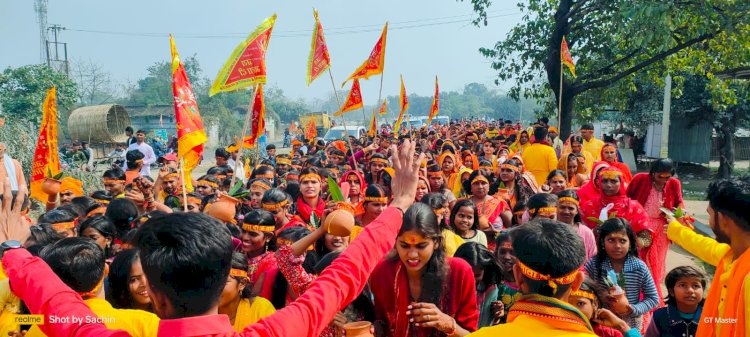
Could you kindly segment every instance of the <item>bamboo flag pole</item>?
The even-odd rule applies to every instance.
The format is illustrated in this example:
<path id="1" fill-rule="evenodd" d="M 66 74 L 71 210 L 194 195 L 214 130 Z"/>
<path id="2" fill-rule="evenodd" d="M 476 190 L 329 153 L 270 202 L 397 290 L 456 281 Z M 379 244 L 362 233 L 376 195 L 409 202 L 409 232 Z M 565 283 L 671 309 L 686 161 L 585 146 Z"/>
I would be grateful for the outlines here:
<path id="1" fill-rule="evenodd" d="M 249 122 L 251 118 L 253 109 L 254 109 L 255 98 L 258 88 L 257 83 L 254 87 L 253 92 L 250 103 L 248 107 L 242 130 L 241 135 L 237 143 L 238 150 L 238 155 L 235 161 L 235 165 L 233 169 L 235 173 L 237 172 L 238 165 L 242 160 L 242 151 L 244 139 L 246 135 Z M 238 175 L 233 173 L 230 186 L 233 186 L 235 183 Z"/>
<path id="2" fill-rule="evenodd" d="M 354 149 L 351 142 L 343 113 L 342 113 L 341 117 L 342 123 L 346 136 L 347 143 L 349 144 L 349 147 L 352 154 L 352 159 L 354 156 Z M 334 80 L 331 70 L 329 66 L 328 71 L 329 75 L 332 85 L 334 92 L 335 98 L 337 102 L 337 106 L 341 108 L 341 104 L 340 101 Z M 356 162 L 353 168 L 358 171 L 358 167 L 356 167 Z M 364 109 L 363 111 L 363 116 L 364 114 Z M 346 153 L 345 156 L 346 158 Z"/>
<path id="3" fill-rule="evenodd" d="M 563 91 L 563 63 L 561 60 L 560 65 L 560 84 L 558 98 L 558 127 L 561 131 L 562 127 L 561 123 L 562 113 L 562 107 L 561 107 Z"/>
<path id="4" fill-rule="evenodd" d="M 183 201 L 182 200 L 183 207 L 183 211 L 187 212 L 188 211 L 187 206 L 188 202 L 187 201 L 187 192 L 186 183 L 185 185 L 186 180 L 184 164 L 184 158 L 180 158 L 180 171 L 182 183 Z"/>

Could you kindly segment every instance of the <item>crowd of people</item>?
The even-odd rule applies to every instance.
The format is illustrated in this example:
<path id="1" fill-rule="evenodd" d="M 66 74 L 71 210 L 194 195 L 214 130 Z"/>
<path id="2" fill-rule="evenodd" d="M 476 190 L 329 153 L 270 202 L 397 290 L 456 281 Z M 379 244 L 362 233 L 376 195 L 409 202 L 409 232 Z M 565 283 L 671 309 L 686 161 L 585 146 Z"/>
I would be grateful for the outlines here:
<path id="1" fill-rule="evenodd" d="M 29 218 L 28 188 L 17 163 L 0 143 L 2 208 L 0 213 L 2 268 L 0 272 L 0 336 L 344 336 L 363 326 L 376 336 L 665 336 L 750 336 L 750 252 L 750 178 L 715 181 L 708 189 L 710 225 L 716 239 L 696 234 L 686 213 L 673 161 L 665 158 L 654 161 L 649 171 L 635 174 L 623 163 L 616 144 L 596 139 L 592 125 L 584 125 L 567 139 L 560 139 L 558 130 L 541 120 L 526 130 L 508 121 L 459 121 L 399 134 L 384 132 L 370 138 L 292 140 L 288 155 L 269 143 L 262 160 L 242 159 L 237 146 L 215 149 L 213 166 L 200 176 L 184 176 L 174 155 L 155 158 L 139 130 L 126 152 L 123 168 L 112 167 L 101 174 L 103 190 L 85 191 L 81 183 L 67 176 L 48 195 L 45 212 L 35 219 Z M 667 252 L 672 241 L 717 268 L 712 282 L 702 269 L 683 265 L 666 271 Z M 331 212 L 350 212 L 356 223 L 343 234 L 327 225 Z M 44 314 L 46 324 L 32 325 L 13 319 L 21 314 Z M 163 164 L 152 179 L 150 164 L 157 160 Z"/>

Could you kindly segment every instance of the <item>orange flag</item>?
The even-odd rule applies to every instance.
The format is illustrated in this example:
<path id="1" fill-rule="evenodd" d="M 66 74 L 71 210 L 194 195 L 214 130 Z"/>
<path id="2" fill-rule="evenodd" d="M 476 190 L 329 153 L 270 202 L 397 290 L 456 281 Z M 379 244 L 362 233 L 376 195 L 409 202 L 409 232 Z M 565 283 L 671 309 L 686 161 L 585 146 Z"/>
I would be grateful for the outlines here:
<path id="1" fill-rule="evenodd" d="M 339 116 L 346 112 L 357 109 L 363 107 L 363 103 L 359 81 L 358 79 L 354 79 L 353 84 L 346 101 L 339 111 L 333 114 L 335 116 Z"/>
<path id="2" fill-rule="evenodd" d="M 297 128 L 293 119 L 290 124 L 289 131 L 290 134 L 293 134 L 297 132 Z"/>
<path id="3" fill-rule="evenodd" d="M 394 134 L 397 135 L 401 126 L 405 111 L 408 109 L 408 98 L 406 94 L 403 78 L 403 75 L 401 75 L 401 79 L 400 100 L 400 106 L 401 110 L 398 118 L 394 127 Z"/>
<path id="4" fill-rule="evenodd" d="M 571 73 L 574 78 L 576 77 L 575 69 L 575 65 L 571 55 L 566 41 L 564 35 L 562 40 L 561 47 L 561 63 L 567 67 Z"/>
<path id="5" fill-rule="evenodd" d="M 186 178 L 184 184 L 187 191 L 192 191 L 193 189 L 190 177 L 191 172 L 200 162 L 201 158 L 207 138 L 194 94 L 183 65 L 176 49 L 173 37 L 170 34 L 170 44 L 172 60 L 172 81 L 177 134 L 178 138 L 178 158 L 183 159 L 184 170 Z"/>
<path id="6" fill-rule="evenodd" d="M 429 127 L 430 124 L 432 119 L 438 115 L 439 111 L 439 92 L 438 79 L 436 75 L 435 90 L 435 92 L 430 111 L 426 125 Z"/>
<path id="7" fill-rule="evenodd" d="M 317 131 L 316 126 L 314 120 L 315 119 L 311 117 L 309 122 L 307 126 L 305 128 L 305 138 L 309 140 L 313 139 L 313 138 L 317 137 Z"/>
<path id="8" fill-rule="evenodd" d="M 265 106 L 263 92 L 263 85 L 259 83 L 257 88 L 252 109 L 252 120 L 250 134 L 243 139 L 243 148 L 253 148 L 257 140 L 262 136 L 265 131 Z"/>
<path id="9" fill-rule="evenodd" d="M 385 115 L 387 112 L 387 108 L 386 99 L 384 99 L 382 104 L 379 110 L 379 115 Z"/>
<path id="10" fill-rule="evenodd" d="M 368 131 L 368 136 L 373 137 L 375 137 L 377 133 L 377 130 L 376 113 L 374 109 L 373 112 L 370 127 Z"/>
<path id="11" fill-rule="evenodd" d="M 237 46 L 217 76 L 210 89 L 209 95 L 212 96 L 220 92 L 226 92 L 241 89 L 259 83 L 266 83 L 266 71 L 265 56 L 273 27 L 276 17 L 276 13 L 272 16 L 264 20 L 248 38 Z"/>
<path id="12" fill-rule="evenodd" d="M 58 152 L 57 123 L 56 87 L 52 86 L 47 92 L 45 100 L 43 104 L 42 111 L 43 116 L 34 156 L 32 167 L 31 178 L 30 197 L 46 203 L 48 198 L 47 194 L 42 191 L 41 186 L 46 177 L 57 175 L 60 171 L 60 165 Z"/>
<path id="13" fill-rule="evenodd" d="M 374 46 L 368 59 L 358 67 L 342 85 L 342 87 L 350 80 L 358 78 L 362 78 L 366 79 L 373 75 L 381 74 L 384 70 L 384 66 L 386 43 L 386 39 L 388 23 L 386 22 L 380 38 Z"/>
<path id="14" fill-rule="evenodd" d="M 321 23 L 320 23 L 317 10 L 314 9 L 315 25 L 312 38 L 310 55 L 308 60 L 307 83 L 308 86 L 319 76 L 328 69 L 330 68 L 330 56 L 326 44 Z"/>

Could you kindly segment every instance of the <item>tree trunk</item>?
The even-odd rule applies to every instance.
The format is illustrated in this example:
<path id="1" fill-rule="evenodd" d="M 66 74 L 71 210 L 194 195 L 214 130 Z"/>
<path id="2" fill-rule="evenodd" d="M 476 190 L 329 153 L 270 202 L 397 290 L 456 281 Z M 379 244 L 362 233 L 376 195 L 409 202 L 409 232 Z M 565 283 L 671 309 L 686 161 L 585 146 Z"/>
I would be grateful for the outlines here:
<path id="1" fill-rule="evenodd" d="M 731 177 L 733 171 L 734 159 L 734 140 L 735 128 L 733 122 L 728 118 L 721 119 L 721 125 L 715 128 L 717 133 L 718 148 L 719 154 L 719 161 L 720 165 L 717 174 L 717 179 L 727 179 Z"/>
<path id="2" fill-rule="evenodd" d="M 545 64 L 545 69 L 548 81 L 555 97 L 556 116 L 561 119 L 561 124 L 558 126 L 560 138 L 565 139 L 569 136 L 571 128 L 573 107 L 573 99 L 578 93 L 571 92 L 570 82 L 563 79 L 562 94 L 562 111 L 557 111 L 558 104 L 560 96 L 561 62 L 560 50 L 563 37 L 570 32 L 569 22 L 567 17 L 572 5 L 573 0 L 561 0 L 554 16 L 555 24 L 547 45 L 548 55 Z M 561 113 L 561 117 L 557 115 Z"/>

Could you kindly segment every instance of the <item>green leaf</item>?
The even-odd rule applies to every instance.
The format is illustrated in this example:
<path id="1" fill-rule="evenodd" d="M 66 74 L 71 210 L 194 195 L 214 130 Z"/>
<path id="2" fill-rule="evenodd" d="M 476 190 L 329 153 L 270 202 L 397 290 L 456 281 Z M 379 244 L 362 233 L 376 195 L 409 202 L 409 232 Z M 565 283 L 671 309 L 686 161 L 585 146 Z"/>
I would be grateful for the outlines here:
<path id="1" fill-rule="evenodd" d="M 328 190 L 332 200 L 337 202 L 341 202 L 345 201 L 343 195 L 343 194 L 340 188 L 333 178 L 329 176 L 327 180 L 328 184 Z"/>
<path id="2" fill-rule="evenodd" d="M 236 195 L 238 195 L 242 188 L 242 184 L 241 182 L 237 182 L 230 190 L 228 194 L 232 197 L 236 197 Z"/>
<path id="3" fill-rule="evenodd" d="M 310 217 L 310 225 L 315 228 L 318 228 L 319 226 L 319 220 L 316 214 L 316 213 L 313 212 Z"/>
<path id="4" fill-rule="evenodd" d="M 51 179 L 60 180 L 64 177 L 64 173 L 62 171 L 52 177 L 53 178 Z"/>
<path id="5" fill-rule="evenodd" d="M 597 224 L 601 224 L 604 222 L 598 218 L 594 217 L 587 217 L 588 220 L 594 222 L 596 222 Z"/>

